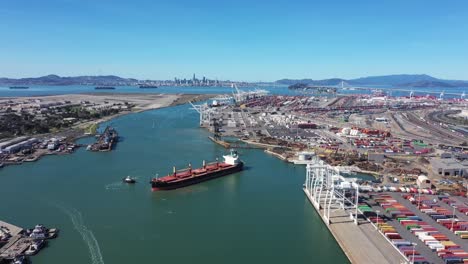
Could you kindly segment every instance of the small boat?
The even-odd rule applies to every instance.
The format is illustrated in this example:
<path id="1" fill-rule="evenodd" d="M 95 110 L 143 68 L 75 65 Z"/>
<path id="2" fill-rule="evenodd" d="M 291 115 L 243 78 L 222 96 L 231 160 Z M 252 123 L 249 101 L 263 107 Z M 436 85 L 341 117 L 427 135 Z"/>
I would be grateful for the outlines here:
<path id="1" fill-rule="evenodd" d="M 132 184 L 137 182 L 136 181 L 134 178 L 133 178 L 129 176 L 126 177 L 122 180 L 126 183 Z"/>
<path id="2" fill-rule="evenodd" d="M 15 264 L 25 264 L 27 263 L 27 259 L 23 256 L 19 256 L 14 258 L 12 263 Z"/>
<path id="3" fill-rule="evenodd" d="M 44 246 L 44 240 L 36 240 L 28 247 L 24 254 L 28 256 L 34 255 L 38 253 L 40 249 Z"/>

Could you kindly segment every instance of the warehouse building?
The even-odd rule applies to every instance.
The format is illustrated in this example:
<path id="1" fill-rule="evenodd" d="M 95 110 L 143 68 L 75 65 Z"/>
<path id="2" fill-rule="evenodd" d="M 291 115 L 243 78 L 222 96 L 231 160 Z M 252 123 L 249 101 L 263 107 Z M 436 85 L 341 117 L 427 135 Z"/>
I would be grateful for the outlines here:
<path id="1" fill-rule="evenodd" d="M 430 160 L 430 161 L 432 168 L 433 171 L 438 174 L 444 176 L 457 176 L 468 177 L 468 161 L 459 161 L 453 158 L 447 158 L 441 159 L 437 158 L 434 158 Z"/>
<path id="2" fill-rule="evenodd" d="M 16 140 L 11 140 L 7 146 L 2 146 L 1 150 L 1 153 L 11 154 L 16 153 L 22 150 L 27 148 L 31 148 L 33 144 L 38 142 L 38 139 L 36 138 L 21 137 L 21 141 L 19 141 L 19 138 L 15 139 Z M 13 144 L 10 143 L 13 142 Z"/>

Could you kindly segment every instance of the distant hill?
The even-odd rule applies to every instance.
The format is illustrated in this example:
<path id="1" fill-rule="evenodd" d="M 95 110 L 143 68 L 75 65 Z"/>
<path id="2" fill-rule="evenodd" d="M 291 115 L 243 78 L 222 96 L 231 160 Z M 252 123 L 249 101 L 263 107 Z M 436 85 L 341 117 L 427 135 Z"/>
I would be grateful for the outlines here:
<path id="1" fill-rule="evenodd" d="M 343 79 L 337 78 L 332 78 L 330 79 L 319 80 L 305 79 L 298 80 L 290 79 L 284 79 L 276 81 L 276 83 L 286 85 L 291 85 L 299 83 L 302 84 L 313 85 L 317 85 L 332 86 L 340 84 L 343 81 L 347 82 L 348 81 Z"/>
<path id="2" fill-rule="evenodd" d="M 279 84 L 290 85 L 299 84 L 333 86 L 338 85 L 343 81 L 348 84 L 357 86 L 360 85 L 388 85 L 392 86 L 415 87 L 468 87 L 468 81 L 450 80 L 439 79 L 425 74 L 416 75 L 412 74 L 400 74 L 398 75 L 372 76 L 353 79 L 344 79 L 336 78 L 320 80 L 304 79 L 292 80 L 294 79 L 282 79 L 275 82 Z"/>
<path id="3" fill-rule="evenodd" d="M 450 83 L 439 81 L 418 81 L 420 82 L 416 82 L 401 84 L 398 86 L 411 87 L 429 87 L 427 88 L 434 87 L 456 87 L 459 85 L 455 85 Z"/>
<path id="4" fill-rule="evenodd" d="M 6 78 L 0 78 L 0 84 L 5 85 L 129 85 L 134 84 L 138 82 L 138 80 L 130 78 L 124 78 L 112 75 L 102 76 L 87 76 L 65 77 L 61 77 L 57 75 L 49 75 L 35 78 L 22 78 L 18 79 Z"/>
<path id="5" fill-rule="evenodd" d="M 439 79 L 433 77 L 428 75 L 423 74 L 419 75 L 403 74 L 397 75 L 375 76 L 373 76 L 360 78 L 348 80 L 350 84 L 359 85 L 359 84 L 370 85 L 399 85 L 406 83 L 420 82 L 439 81 Z"/>

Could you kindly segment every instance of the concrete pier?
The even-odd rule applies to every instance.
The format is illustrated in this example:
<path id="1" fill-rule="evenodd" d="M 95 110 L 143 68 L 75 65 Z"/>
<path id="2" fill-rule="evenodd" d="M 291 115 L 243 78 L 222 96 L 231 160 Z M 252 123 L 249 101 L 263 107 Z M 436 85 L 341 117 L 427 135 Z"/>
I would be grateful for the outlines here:
<path id="1" fill-rule="evenodd" d="M 0 230 L 4 232 L 9 232 L 11 236 L 15 236 L 22 232 L 23 230 L 23 228 L 19 227 L 16 226 L 6 222 L 0 220 Z"/>
<path id="2" fill-rule="evenodd" d="M 0 261 L 4 259 L 12 259 L 17 256 L 20 255 L 28 248 L 32 241 L 32 239 L 22 237 L 21 233 L 22 233 L 24 229 L 20 227 L 11 224 L 0 220 L 0 240 L 8 241 L 4 244 L 0 244 Z"/>
<path id="3" fill-rule="evenodd" d="M 361 264 L 366 263 L 392 264 L 399 263 L 408 263 L 399 252 L 387 241 L 383 237 L 371 224 L 365 221 L 358 222 L 360 225 L 356 225 L 345 210 L 334 210 L 330 214 L 330 223 L 328 226 L 324 210 L 313 200 L 311 195 L 308 190 L 304 188 L 304 192 L 315 209 L 346 255 L 351 263 L 357 263 Z"/>

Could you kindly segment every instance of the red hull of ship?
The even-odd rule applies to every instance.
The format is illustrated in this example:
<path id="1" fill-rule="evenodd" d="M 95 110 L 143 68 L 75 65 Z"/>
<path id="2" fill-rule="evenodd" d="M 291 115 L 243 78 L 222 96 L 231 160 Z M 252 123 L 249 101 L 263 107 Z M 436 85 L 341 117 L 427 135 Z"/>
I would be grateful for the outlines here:
<path id="1" fill-rule="evenodd" d="M 153 179 L 151 182 L 152 187 L 152 191 L 167 190 L 171 190 L 195 184 L 217 178 L 241 171 L 243 168 L 243 164 L 242 162 L 236 165 L 230 165 L 222 164 L 217 168 L 213 170 L 199 169 L 192 170 L 192 174 L 188 171 L 181 173 L 177 173 L 182 176 L 177 177 L 170 175 L 163 177 L 159 179 Z M 196 174 L 197 171 L 202 171 L 206 171 L 199 174 Z"/>

